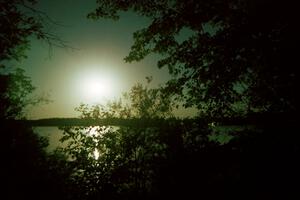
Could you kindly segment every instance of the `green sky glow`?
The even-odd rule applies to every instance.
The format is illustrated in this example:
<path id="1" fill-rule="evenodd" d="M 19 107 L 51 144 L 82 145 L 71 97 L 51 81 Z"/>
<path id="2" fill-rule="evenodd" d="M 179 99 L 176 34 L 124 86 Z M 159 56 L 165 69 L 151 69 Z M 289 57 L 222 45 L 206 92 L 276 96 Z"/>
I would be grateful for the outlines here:
<path id="1" fill-rule="evenodd" d="M 62 39 L 69 42 L 67 43 L 77 50 L 53 48 L 50 53 L 48 44 L 32 39 L 31 50 L 27 52 L 28 58 L 16 65 L 25 68 L 27 75 L 31 77 L 33 83 L 37 88 L 36 95 L 49 94 L 51 103 L 30 108 L 29 118 L 68 117 L 73 117 L 79 115 L 73 109 L 81 103 L 103 103 L 103 99 L 109 99 L 118 98 L 124 92 L 129 90 L 135 83 L 139 82 L 146 83 L 145 76 L 153 76 L 153 81 L 150 86 L 156 86 L 163 83 L 170 78 L 167 69 L 159 69 L 155 66 L 159 56 L 153 55 L 141 61 L 128 64 L 122 60 L 128 53 L 133 42 L 132 33 L 137 30 L 146 26 L 149 21 L 131 13 L 124 13 L 119 21 L 105 20 L 101 20 L 95 21 L 87 19 L 86 15 L 96 7 L 95 0 L 41 0 L 35 7 L 44 12 L 55 21 L 64 25 L 62 26 L 51 25 L 48 30 L 54 33 Z M 95 99 L 89 98 L 84 92 L 83 86 L 90 77 L 105 77 L 107 86 L 111 91 L 107 98 Z"/>

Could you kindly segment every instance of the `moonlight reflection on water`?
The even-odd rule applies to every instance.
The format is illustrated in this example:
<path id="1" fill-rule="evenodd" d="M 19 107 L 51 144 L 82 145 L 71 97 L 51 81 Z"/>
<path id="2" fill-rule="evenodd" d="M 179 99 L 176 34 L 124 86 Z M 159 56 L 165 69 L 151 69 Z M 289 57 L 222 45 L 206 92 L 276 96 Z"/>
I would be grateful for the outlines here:
<path id="1" fill-rule="evenodd" d="M 60 147 L 65 148 L 66 144 L 62 142 L 58 141 L 63 137 L 63 130 L 62 130 L 57 127 L 35 127 L 34 130 L 38 135 L 44 137 L 48 138 L 49 142 L 49 144 L 46 149 L 49 153 L 53 152 L 56 148 Z M 104 134 L 110 131 L 115 131 L 119 128 L 118 127 L 110 126 L 92 126 L 88 127 L 82 127 L 82 128 L 77 131 L 79 131 L 88 135 L 89 136 L 93 137 L 93 141 L 96 143 L 99 142 L 99 137 Z M 101 154 L 102 153 L 98 150 L 96 147 L 91 155 L 92 156 L 97 160 L 98 160 Z"/>

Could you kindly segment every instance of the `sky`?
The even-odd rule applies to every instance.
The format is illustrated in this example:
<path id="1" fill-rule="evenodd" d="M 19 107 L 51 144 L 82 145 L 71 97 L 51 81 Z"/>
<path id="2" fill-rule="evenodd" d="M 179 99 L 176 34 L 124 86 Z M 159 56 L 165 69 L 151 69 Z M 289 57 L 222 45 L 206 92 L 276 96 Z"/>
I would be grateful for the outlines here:
<path id="1" fill-rule="evenodd" d="M 27 54 L 28 58 L 15 66 L 26 69 L 26 75 L 32 79 L 33 85 L 37 87 L 34 95 L 47 97 L 51 102 L 47 104 L 43 104 L 28 108 L 28 118 L 33 119 L 55 117 L 75 117 L 79 115 L 74 109 L 81 103 L 93 104 L 98 103 L 103 103 L 107 100 L 111 100 L 119 98 L 123 92 L 129 91 L 132 86 L 137 83 L 146 83 L 145 76 L 152 76 L 153 80 L 150 86 L 155 87 L 167 81 L 170 77 L 166 68 L 160 69 L 156 68 L 156 63 L 159 59 L 159 55 L 150 55 L 140 62 L 125 63 L 123 59 L 128 54 L 133 41 L 132 33 L 146 26 L 151 22 L 148 19 L 138 16 L 133 13 L 121 13 L 121 18 L 117 21 L 105 19 L 95 20 L 87 19 L 87 14 L 96 8 L 95 0 L 40 0 L 35 8 L 45 13 L 54 21 L 61 25 L 51 24 L 47 26 L 48 32 L 53 33 L 66 42 L 71 48 L 56 48 L 50 49 L 48 44 L 33 38 L 31 41 L 31 47 Z M 191 110 L 180 110 L 176 115 L 183 116 L 191 115 Z M 98 92 L 100 87 L 102 92 Z"/>

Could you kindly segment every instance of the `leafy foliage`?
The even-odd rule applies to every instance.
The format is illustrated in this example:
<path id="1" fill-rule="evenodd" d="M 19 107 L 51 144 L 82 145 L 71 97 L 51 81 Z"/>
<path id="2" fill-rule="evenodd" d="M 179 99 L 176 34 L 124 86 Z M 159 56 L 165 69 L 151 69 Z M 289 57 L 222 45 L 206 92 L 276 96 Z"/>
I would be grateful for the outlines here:
<path id="1" fill-rule="evenodd" d="M 299 142 L 297 135 L 289 132 L 289 137 L 281 138 L 280 133 L 284 130 L 293 130 L 282 126 L 276 127 L 265 124 L 261 127 L 243 128 L 241 127 L 226 134 L 227 138 L 217 138 L 222 127 L 215 128 L 215 124 L 208 125 L 207 120 L 200 119 L 180 120 L 173 118 L 160 117 L 158 121 L 165 123 L 149 124 L 150 120 L 158 116 L 167 116 L 156 113 L 168 112 L 168 108 L 162 111 L 160 106 L 156 106 L 152 109 L 147 109 L 148 95 L 152 95 L 152 90 L 142 87 L 137 93 L 134 86 L 128 95 L 133 101 L 111 103 L 107 107 L 82 105 L 77 109 L 82 112 L 82 118 L 89 120 L 98 119 L 103 117 L 126 116 L 126 119 L 137 118 L 138 122 L 135 126 L 126 126 L 62 127 L 63 133 L 61 140 L 65 145 L 56 151 L 66 160 L 59 165 L 65 177 L 63 187 L 70 195 L 66 199 L 157 199 L 168 198 L 193 199 L 197 197 L 205 199 L 257 199 L 263 196 L 274 198 L 280 195 L 287 197 L 297 191 L 292 187 L 288 189 L 283 188 L 282 183 L 287 184 L 287 180 L 296 180 L 293 175 L 298 175 L 294 167 L 290 173 L 286 173 L 290 167 L 295 165 L 296 160 L 288 158 L 286 156 L 295 156 L 298 152 L 295 148 Z M 132 110 L 128 115 L 119 115 L 125 111 Z M 168 101 L 160 101 L 168 105 Z M 293 165 L 285 165 L 286 161 Z M 279 188 L 275 192 L 273 188 Z M 279 150 L 278 146 L 284 149 Z"/>
<path id="2" fill-rule="evenodd" d="M 1 37 L 0 44 L 1 48 L 0 49 L 0 60 L 11 60 L 9 59 L 19 60 L 25 57 L 25 51 L 29 46 L 29 42 L 28 38 L 33 35 L 35 35 L 39 38 L 44 38 L 45 34 L 42 30 L 43 25 L 39 20 L 31 16 L 25 15 L 21 8 L 19 7 L 23 7 L 23 11 L 28 4 L 33 4 L 37 1 L 33 0 L 15 0 L 9 1 L 1 0 L 0 3 L 0 39 Z"/>
<path id="3" fill-rule="evenodd" d="M 52 33 L 47 32 L 46 28 L 47 25 L 55 23 L 44 13 L 40 11 L 34 9 L 32 6 L 38 2 L 35 0 L 12 0 L 8 1 L 4 0 L 0 0 L 0 5 L 0 62 L 7 60 L 15 60 L 19 61 L 26 57 L 25 51 L 29 49 L 30 45 L 30 39 L 33 35 L 38 39 L 45 41 L 51 46 L 66 47 L 66 43 Z"/>
<path id="4" fill-rule="evenodd" d="M 29 95 L 34 89 L 29 78 L 24 75 L 24 70 L 20 69 L 12 69 L 10 66 L 10 61 L 20 61 L 24 58 L 26 58 L 26 50 L 28 50 L 30 46 L 30 39 L 34 36 L 39 39 L 48 43 L 50 47 L 53 46 L 66 47 L 65 43 L 54 35 L 46 31 L 45 28 L 50 23 L 54 23 L 46 14 L 40 11 L 36 10 L 32 7 L 37 2 L 34 0 L 11 0 L 13 1 L 0 0 L 0 77 L 0 119 L 15 119 L 24 117 L 23 112 L 25 107 L 30 104 L 35 104 L 42 101 L 47 101 L 42 97 L 33 99 L 29 99 Z"/>
<path id="5" fill-rule="evenodd" d="M 116 127 L 110 126 L 78 127 L 62 127 L 64 136 L 60 140 L 66 145 L 60 150 L 68 159 L 69 165 L 73 167 L 70 177 L 67 179 L 73 189 L 74 198 L 85 199 L 94 199 L 98 198 L 107 199 L 151 199 L 160 198 L 164 196 L 169 197 L 179 195 L 183 195 L 196 180 L 192 177 L 206 172 L 203 171 L 197 172 L 193 168 L 191 174 L 187 175 L 191 182 L 187 182 L 186 177 L 180 177 L 189 170 L 192 164 L 190 159 L 195 159 L 190 157 L 199 153 L 203 154 L 206 148 L 212 148 L 220 146 L 214 142 L 209 142 L 208 137 L 211 131 L 204 121 L 186 120 L 166 119 L 165 117 L 161 117 L 159 121 L 165 121 L 165 123 L 150 124 L 146 121 L 142 121 L 143 117 L 149 120 L 160 116 L 167 116 L 169 109 L 161 110 L 162 105 L 157 104 L 147 107 L 149 99 L 149 95 L 153 95 L 153 90 L 145 88 L 140 85 L 135 85 L 129 93 L 130 100 L 127 104 L 117 103 L 113 103 L 109 104 L 110 107 L 104 110 L 105 107 L 81 105 L 77 110 L 82 112 L 82 119 L 98 119 L 103 117 L 120 116 L 119 112 L 123 113 L 123 111 L 128 109 L 132 111 L 128 118 L 137 117 L 140 123 L 133 126 L 120 126 Z M 173 192 L 173 188 L 182 188 L 184 192 Z M 204 186 L 208 180 L 212 176 L 209 176 L 202 182 Z M 168 105 L 169 101 L 160 101 L 160 104 L 164 104 Z M 206 165 L 214 164 L 209 161 Z M 124 110 L 123 106 L 128 107 Z M 204 166 L 203 170 L 207 170 Z M 191 191 L 195 192 L 192 188 Z"/>
<path id="6" fill-rule="evenodd" d="M 197 106 L 202 113 L 207 116 L 222 117 L 245 114 L 253 112 L 292 112 L 296 110 L 296 98 L 295 94 L 296 86 L 296 54 L 299 40 L 295 25 L 299 16 L 294 1 L 246 0 L 233 0 L 227 1 L 213 0 L 191 0 L 187 1 L 173 0 L 125 1 L 115 0 L 111 1 L 99 0 L 97 9 L 87 16 L 93 19 L 106 18 L 118 19 L 118 12 L 123 11 L 135 12 L 152 20 L 149 26 L 134 33 L 134 43 L 129 54 L 125 59 L 127 62 L 138 61 L 151 53 L 157 53 L 165 57 L 158 62 L 158 67 L 167 66 L 170 73 L 174 78 L 168 82 L 165 88 L 165 93 L 172 94 L 184 99 L 185 106 Z M 186 29 L 190 34 L 182 34 Z"/>
<path id="7" fill-rule="evenodd" d="M 76 166 L 72 178 L 81 193 L 82 199 L 89 197 L 99 197 L 106 198 L 131 196 L 135 197 L 151 191 L 154 185 L 153 181 L 157 174 L 157 169 L 155 169 L 160 161 L 165 158 L 166 145 L 161 143 L 159 139 L 159 134 L 156 130 L 148 129 L 132 129 L 123 127 L 119 129 L 115 127 L 94 127 L 89 129 L 81 128 L 65 128 L 64 136 L 61 141 L 68 140 L 68 145 L 63 150 L 70 158 L 72 166 Z"/>
<path id="8" fill-rule="evenodd" d="M 1 130 L 0 128 L 1 134 L 0 149 L 2 153 L 0 169 L 1 171 L 0 177 L 1 189 L 0 199 L 8 198 L 13 200 L 16 199 L 44 199 L 48 200 L 53 199 L 67 199 L 67 191 L 69 191 L 68 185 L 66 181 L 72 171 L 63 154 L 56 153 L 50 156 L 47 154 L 45 149 L 48 144 L 48 140 L 44 137 L 40 137 L 34 132 L 32 128 L 21 122 L 10 120 L 0 120 Z"/>
<path id="9" fill-rule="evenodd" d="M 0 199 L 66 199 L 67 195 L 63 193 L 67 191 L 64 181 L 70 175 L 66 161 L 61 153 L 50 156 L 47 155 L 44 148 L 48 145 L 48 140 L 35 134 L 32 128 L 18 120 L 24 117 L 24 112 L 27 105 L 38 103 L 41 99 L 33 99 L 29 98 L 29 94 L 34 90 L 29 77 L 25 76 L 23 69 L 13 69 L 9 66 L 11 61 L 20 61 L 26 57 L 25 51 L 29 48 L 30 37 L 35 36 L 39 39 L 42 39 L 50 44 L 62 44 L 60 40 L 53 35 L 46 32 L 44 28 L 46 21 L 44 21 L 46 15 L 30 7 L 37 1 L 33 0 L 0 0 L 0 102 L 0 131 L 1 135 L 0 150 L 2 152 L 0 169 L 1 191 Z"/>
<path id="10" fill-rule="evenodd" d="M 24 70 L 17 68 L 15 72 L 4 75 L 0 75 L 0 82 L 1 80 L 0 89 L 0 119 L 13 119 L 20 118 L 24 117 L 23 113 L 26 106 L 39 102 L 38 98 L 34 100 L 29 98 L 28 96 L 34 89 L 31 83 L 31 81 L 28 77 L 24 75 Z"/>
<path id="11" fill-rule="evenodd" d="M 74 110 L 81 112 L 81 118 L 100 119 L 107 118 L 130 119 L 134 118 L 141 119 L 150 119 L 172 117 L 172 111 L 176 105 L 172 100 L 170 96 L 166 95 L 159 89 L 148 88 L 148 87 L 138 83 L 139 84 L 134 85 L 128 93 L 124 93 L 122 98 L 117 101 L 112 101 L 108 102 L 105 106 L 101 105 L 87 106 L 89 105 L 82 104 Z"/>

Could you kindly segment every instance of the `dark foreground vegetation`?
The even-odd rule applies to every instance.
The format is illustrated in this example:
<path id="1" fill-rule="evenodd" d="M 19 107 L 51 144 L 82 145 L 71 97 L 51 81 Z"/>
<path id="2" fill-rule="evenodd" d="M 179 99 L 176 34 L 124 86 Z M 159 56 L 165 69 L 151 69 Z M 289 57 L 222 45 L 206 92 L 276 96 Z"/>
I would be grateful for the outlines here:
<path id="1" fill-rule="evenodd" d="M 152 52 L 166 56 L 159 63 L 160 67 L 167 66 L 174 77 L 163 88 L 151 89 L 138 84 L 129 91 L 126 101 L 113 102 L 105 106 L 94 106 L 80 105 L 77 109 L 81 114 L 81 121 L 96 121 L 100 119 L 121 119 L 125 121 L 136 120 L 135 126 L 122 126 L 115 128 L 108 126 L 100 126 L 88 135 L 83 126 L 66 126 L 61 128 L 64 132 L 61 141 L 66 145 L 50 153 L 46 153 L 47 140 L 36 135 L 24 119 L 24 106 L 38 102 L 27 97 L 33 90 L 29 77 L 25 77 L 22 70 L 9 70 L 4 61 L 19 59 L 25 56 L 24 51 L 29 45 L 29 36 L 36 36 L 49 42 L 58 42 L 44 32 L 42 15 L 31 9 L 23 12 L 32 1 L 15 0 L 9 1 L 0 0 L 0 58 L 2 69 L 0 76 L 0 101 L 1 163 L 0 167 L 1 199 L 60 199 L 64 200 L 125 199 L 299 199 L 299 187 L 300 169 L 299 154 L 300 140 L 298 132 L 296 85 L 297 76 L 296 49 L 299 35 L 295 28 L 299 13 L 292 1 L 220 1 L 216 0 L 204 1 L 129 1 L 98 1 L 98 8 L 88 16 L 96 20 L 100 17 L 118 19 L 118 11 L 132 11 L 154 20 L 150 26 L 134 33 L 135 42 L 126 60 L 132 61 L 141 59 Z M 196 106 L 199 110 L 199 116 L 191 120 L 173 120 L 172 111 L 179 103 L 187 107 Z M 214 127 L 225 123 L 244 125 L 243 129 L 234 130 L 228 133 L 232 138 L 224 143 L 210 136 L 219 134 Z M 180 44 L 175 37 L 183 28 L 188 28 L 193 34 Z M 249 121 L 251 128 L 247 127 Z"/>
<path id="2" fill-rule="evenodd" d="M 1 165 L 3 194 L 11 199 L 27 198 L 34 199 L 159 199 L 163 198 L 184 199 L 202 198 L 207 199 L 274 199 L 278 198 L 291 199 L 298 195 L 299 165 L 299 137 L 297 133 L 295 124 L 283 124 L 263 126 L 230 133 L 234 137 L 228 142 L 222 144 L 215 140 L 209 140 L 209 136 L 213 134 L 213 129 L 205 123 L 195 121 L 191 123 L 166 123 L 162 126 L 156 127 L 122 127 L 116 130 L 106 126 L 99 127 L 96 131 L 102 134 L 88 135 L 79 127 L 64 127 L 64 135 L 61 140 L 67 143 L 66 147 L 57 150 L 51 153 L 46 153 L 47 140 L 34 134 L 31 128 L 20 122 L 1 124 L 3 161 Z M 95 154 L 96 148 L 99 155 Z"/>

